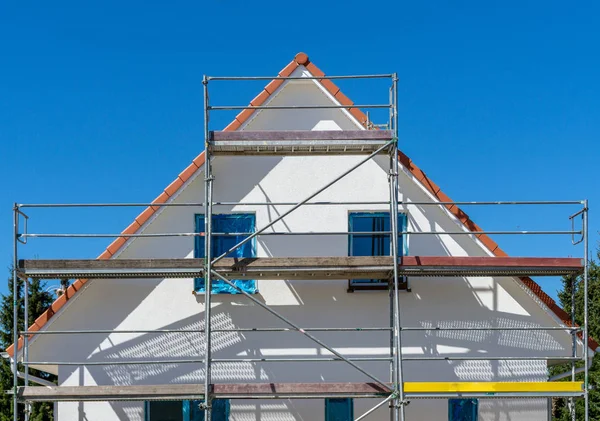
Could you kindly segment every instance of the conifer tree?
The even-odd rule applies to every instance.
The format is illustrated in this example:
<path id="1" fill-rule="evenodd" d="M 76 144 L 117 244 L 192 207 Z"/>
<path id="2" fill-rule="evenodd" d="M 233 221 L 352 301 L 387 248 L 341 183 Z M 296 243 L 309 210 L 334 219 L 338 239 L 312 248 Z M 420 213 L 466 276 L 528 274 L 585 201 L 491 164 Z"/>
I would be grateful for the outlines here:
<path id="1" fill-rule="evenodd" d="M 13 296 L 14 288 L 11 270 L 8 280 L 8 293 L 0 296 L 0 349 L 7 349 L 13 342 Z M 28 288 L 28 326 L 50 306 L 54 298 L 52 294 L 45 291 L 46 283 L 39 280 L 30 280 Z M 31 405 L 30 421 L 53 421 L 53 404 L 49 402 L 36 402 Z M 13 387 L 13 368 L 8 359 L 3 359 L 0 363 L 0 391 L 10 391 Z M 13 404 L 12 395 L 1 393 L 0 398 L 0 421 L 13 421 Z M 24 281 L 18 278 L 16 287 L 17 291 L 18 329 L 23 329 L 24 315 Z M 39 377 L 49 381 L 56 381 L 56 376 L 36 370 L 30 369 L 31 375 Z M 23 419 L 24 405 L 18 405 L 19 420 Z M 19 365 L 19 371 L 23 371 L 23 367 Z M 19 385 L 23 385 L 23 381 L 19 379 Z"/>
<path id="2" fill-rule="evenodd" d="M 600 246 L 596 253 L 596 260 L 590 261 L 588 276 L 588 319 L 589 335 L 596 340 L 600 340 L 600 267 L 598 263 L 600 259 Z M 561 305 L 570 315 L 572 307 L 572 295 L 573 289 L 575 296 L 575 320 L 578 325 L 583 325 L 584 313 L 584 298 L 583 275 L 563 277 L 562 282 L 563 286 L 558 296 Z M 600 355 L 596 354 L 589 371 L 589 420 L 600 420 Z M 552 409 L 553 419 L 559 421 L 570 421 L 571 417 L 567 399 L 554 399 Z M 576 419 L 584 419 L 584 400 L 577 400 L 575 405 Z M 566 364 L 551 368 L 551 375 L 569 371 L 570 365 Z M 583 373 L 576 375 L 576 381 L 583 381 Z M 582 367 L 584 362 L 578 362 L 575 367 Z M 572 377 L 568 376 L 564 381 L 570 381 Z"/>

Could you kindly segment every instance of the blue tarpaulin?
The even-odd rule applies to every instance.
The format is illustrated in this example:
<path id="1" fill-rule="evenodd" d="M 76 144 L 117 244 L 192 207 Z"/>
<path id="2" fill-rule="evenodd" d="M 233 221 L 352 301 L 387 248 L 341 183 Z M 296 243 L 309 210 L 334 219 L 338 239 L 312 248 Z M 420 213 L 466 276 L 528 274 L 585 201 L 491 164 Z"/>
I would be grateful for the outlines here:
<path id="1" fill-rule="evenodd" d="M 212 254 L 213 258 L 220 255 L 244 239 L 248 237 L 248 233 L 253 233 L 255 229 L 255 214 L 218 214 L 213 216 L 212 233 L 240 233 L 243 235 L 227 236 L 222 236 L 214 235 L 212 239 Z M 253 239 L 230 253 L 227 257 L 256 257 L 256 241 Z M 212 293 L 239 294 L 237 290 L 221 280 L 213 278 L 212 285 Z M 257 293 L 256 281 L 252 280 L 232 280 L 232 282 L 246 292 L 251 293 Z M 196 237 L 194 255 L 197 258 L 205 258 L 205 248 L 204 237 Z M 205 216 L 197 213 L 196 218 L 196 232 L 205 232 Z M 201 293 L 206 292 L 205 283 L 204 278 L 195 278 L 195 291 Z"/>

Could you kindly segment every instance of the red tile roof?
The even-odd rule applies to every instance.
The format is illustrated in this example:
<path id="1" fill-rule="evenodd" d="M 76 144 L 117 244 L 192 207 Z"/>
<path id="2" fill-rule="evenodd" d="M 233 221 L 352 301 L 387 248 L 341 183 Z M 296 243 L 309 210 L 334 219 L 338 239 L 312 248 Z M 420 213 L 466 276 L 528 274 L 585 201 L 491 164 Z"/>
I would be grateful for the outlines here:
<path id="1" fill-rule="evenodd" d="M 156 204 L 164 203 L 177 193 L 184 184 L 188 180 L 201 168 L 205 161 L 205 155 L 202 151 L 180 175 L 151 203 Z M 399 151 L 399 158 L 400 162 L 434 197 L 443 202 L 453 202 L 408 156 Z M 34 323 L 28 331 L 38 331 L 64 306 L 87 281 L 86 279 L 79 279 L 68 287 L 67 292 L 56 300 Z M 554 300 L 543 291 L 539 284 L 528 277 L 521 277 L 522 283 L 565 324 L 571 326 L 570 315 L 563 310 Z M 293 60 L 277 74 L 282 77 L 289 77 L 299 66 L 304 66 L 314 77 L 326 76 L 315 64 L 311 62 L 306 54 L 301 52 L 296 55 Z M 137 232 L 158 210 L 160 206 L 150 206 L 141 213 L 122 233 L 129 234 Z M 456 205 L 443 205 L 471 231 L 476 232 L 483 231 L 469 216 Z M 253 106 L 260 106 L 284 83 L 282 79 L 272 81 L 249 103 Z M 338 87 L 329 79 L 319 79 L 320 83 L 343 105 L 353 105 L 352 101 L 342 93 Z M 248 109 L 240 112 L 236 117 L 224 130 L 229 131 L 234 131 L 241 127 L 257 110 Z M 117 253 L 127 241 L 128 237 L 119 237 L 108 246 L 98 259 L 109 259 Z M 504 257 L 508 256 L 487 234 L 478 234 L 478 239 L 496 256 Z M 367 116 L 357 108 L 349 108 L 348 110 L 359 123 L 365 126 L 367 122 Z M 587 342 L 591 349 L 596 350 L 599 345 L 591 336 Z M 13 356 L 14 343 L 6 351 Z M 21 350 L 22 342 L 22 337 L 18 345 Z"/>

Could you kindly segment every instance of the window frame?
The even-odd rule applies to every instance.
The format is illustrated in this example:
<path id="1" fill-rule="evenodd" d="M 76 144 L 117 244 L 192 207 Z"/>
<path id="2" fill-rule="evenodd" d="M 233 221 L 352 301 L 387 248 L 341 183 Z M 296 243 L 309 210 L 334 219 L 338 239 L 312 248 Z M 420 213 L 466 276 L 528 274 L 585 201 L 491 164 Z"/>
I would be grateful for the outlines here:
<path id="1" fill-rule="evenodd" d="M 171 402 L 173 401 L 155 400 L 157 401 L 151 400 L 153 401 L 144 401 L 144 421 L 151 421 L 151 411 L 150 407 L 152 403 L 161 402 Z M 184 402 L 187 402 L 185 401 L 177 401 L 181 403 L 180 407 L 181 409 L 181 421 L 184 421 L 183 408 Z"/>
<path id="2" fill-rule="evenodd" d="M 194 233 L 205 233 L 206 214 L 202 213 L 194 213 Z M 253 219 L 253 233 L 256 232 L 256 212 L 232 212 L 230 213 L 224 213 L 212 214 L 214 225 L 214 218 L 230 216 L 251 216 Z M 223 291 L 214 291 L 214 287 L 215 283 L 220 284 L 226 284 L 221 279 L 213 279 L 212 283 L 213 289 L 210 294 L 220 294 L 231 295 L 240 294 L 239 292 Z M 199 255 L 199 247 L 200 241 L 204 242 L 205 236 L 195 236 L 194 245 L 194 258 L 205 258 Z M 252 282 L 252 287 L 245 291 L 251 294 L 255 294 L 259 293 L 257 280 L 242 280 L 245 282 Z M 204 280 L 204 278 L 195 277 L 194 280 L 194 290 L 195 294 L 200 295 L 206 294 L 206 286 L 201 290 L 196 287 L 199 280 Z M 256 256 L 257 253 L 257 237 L 253 237 L 250 241 L 250 246 Z M 199 221 L 201 218 L 204 223 L 201 231 L 199 228 Z M 221 236 L 213 236 L 213 241 Z M 232 280 L 230 281 L 234 282 L 237 280 Z"/>
<path id="3" fill-rule="evenodd" d="M 391 212 L 388 210 L 348 210 L 348 231 L 347 242 L 348 256 L 353 256 L 352 251 L 353 246 L 352 239 L 352 219 L 353 215 L 375 216 L 386 217 L 391 221 Z M 354 292 L 357 290 L 388 290 L 388 281 L 359 282 L 362 280 L 348 280 L 348 292 Z M 408 255 L 408 235 L 400 234 L 398 240 L 399 252 L 399 256 L 404 256 Z M 408 214 L 404 211 L 398 211 L 398 232 L 406 232 L 408 223 Z M 390 235 L 391 240 L 391 234 L 381 234 L 384 235 Z M 392 251 L 390 245 L 390 256 Z"/>

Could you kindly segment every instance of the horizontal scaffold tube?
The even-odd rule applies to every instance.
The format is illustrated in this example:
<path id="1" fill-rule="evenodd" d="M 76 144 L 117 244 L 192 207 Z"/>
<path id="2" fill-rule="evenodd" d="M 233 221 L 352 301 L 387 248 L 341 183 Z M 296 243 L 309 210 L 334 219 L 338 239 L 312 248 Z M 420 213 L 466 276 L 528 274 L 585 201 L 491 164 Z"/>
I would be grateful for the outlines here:
<path id="1" fill-rule="evenodd" d="M 169 203 L 53 203 L 42 204 L 40 203 L 30 203 L 18 204 L 17 206 L 21 208 L 48 208 L 89 207 L 146 207 L 150 206 L 157 207 L 181 207 L 192 206 L 203 207 L 205 202 L 196 202 L 180 203 L 171 202 Z M 469 205 L 581 205 L 583 201 L 468 201 L 446 202 L 400 202 L 398 204 L 405 205 L 431 206 L 448 205 L 466 206 Z M 298 204 L 296 202 L 213 202 L 213 206 L 292 206 Z M 319 202 L 308 202 L 303 205 L 389 205 L 389 201 L 374 201 L 358 202 L 350 201 L 346 202 L 342 201 L 321 201 Z M 575 214 L 579 215 L 583 210 Z"/>
<path id="2" fill-rule="evenodd" d="M 19 334 L 42 335 L 85 334 L 156 334 L 201 333 L 205 331 L 202 329 L 183 329 L 179 330 L 175 329 L 157 329 L 155 330 L 56 330 L 19 332 Z M 539 331 L 564 331 L 577 332 L 583 329 L 580 327 L 563 327 L 557 326 L 545 327 L 534 326 L 530 327 L 401 327 L 400 330 L 405 331 L 528 331 L 532 330 Z M 391 331 L 392 327 L 349 327 L 347 328 L 304 328 L 305 331 L 325 332 L 358 332 Z M 214 333 L 237 332 L 296 332 L 296 329 L 288 328 L 232 328 L 230 329 L 210 329 Z"/>
<path id="3" fill-rule="evenodd" d="M 110 238 L 121 237 L 128 238 L 151 237 L 186 237 L 191 236 L 204 237 L 205 233 L 183 232 L 178 233 L 163 233 L 135 234 L 115 233 L 107 234 L 91 233 L 87 234 L 71 233 L 34 233 L 20 234 L 19 237 L 24 238 Z M 483 234 L 496 235 L 565 235 L 582 234 L 582 231 L 479 231 L 475 232 L 467 231 L 453 231 L 449 232 L 435 231 L 405 231 L 397 233 L 400 235 L 479 235 Z M 286 232 L 236 233 L 213 233 L 212 236 L 241 236 L 245 235 L 262 236 L 270 236 L 335 235 L 391 235 L 390 231 L 360 232 Z"/>

